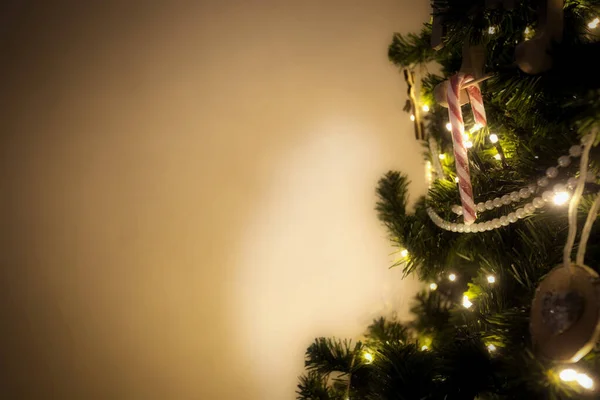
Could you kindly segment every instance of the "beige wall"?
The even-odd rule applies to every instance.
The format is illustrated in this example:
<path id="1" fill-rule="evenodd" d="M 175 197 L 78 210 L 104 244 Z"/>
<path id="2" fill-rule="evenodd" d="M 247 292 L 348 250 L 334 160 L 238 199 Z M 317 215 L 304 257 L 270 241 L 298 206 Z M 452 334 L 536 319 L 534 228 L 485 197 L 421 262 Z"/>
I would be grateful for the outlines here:
<path id="1" fill-rule="evenodd" d="M 0 195 L 2 238 L 0 282 L 1 354 L 0 397 L 18 399 L 292 399 L 306 346 L 316 335 L 357 336 L 371 319 L 381 312 L 404 312 L 416 284 L 400 281 L 400 270 L 388 270 L 391 250 L 373 210 L 375 181 L 389 168 L 411 172 L 414 194 L 424 191 L 421 151 L 404 112 L 405 88 L 400 75 L 386 60 L 386 48 L 393 31 L 417 30 L 427 17 L 428 2 L 397 0 L 55 1 L 16 1 L 3 12 L 0 77 Z"/>

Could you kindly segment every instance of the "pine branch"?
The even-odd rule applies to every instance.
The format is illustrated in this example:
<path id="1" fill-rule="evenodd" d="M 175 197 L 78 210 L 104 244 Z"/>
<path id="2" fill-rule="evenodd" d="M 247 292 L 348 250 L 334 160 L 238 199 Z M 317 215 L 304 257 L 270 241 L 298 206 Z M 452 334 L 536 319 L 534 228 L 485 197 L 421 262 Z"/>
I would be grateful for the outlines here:
<path id="1" fill-rule="evenodd" d="M 361 342 L 357 342 L 352 349 L 350 340 L 345 340 L 333 339 L 321 337 L 315 340 L 313 344 L 309 346 L 306 352 L 305 367 L 310 371 L 315 371 L 321 374 L 328 374 L 335 371 L 345 373 L 351 373 L 354 364 L 353 360 L 358 357 L 362 346 Z"/>

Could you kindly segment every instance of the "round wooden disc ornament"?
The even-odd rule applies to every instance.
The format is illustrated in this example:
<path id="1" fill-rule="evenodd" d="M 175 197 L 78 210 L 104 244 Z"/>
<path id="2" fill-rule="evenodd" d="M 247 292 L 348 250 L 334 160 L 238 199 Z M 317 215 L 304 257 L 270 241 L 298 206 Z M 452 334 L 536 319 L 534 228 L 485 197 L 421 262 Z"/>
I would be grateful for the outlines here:
<path id="1" fill-rule="evenodd" d="M 600 279 L 598 274 L 588 266 L 572 264 L 568 269 L 561 265 L 553 269 L 542 281 L 537 290 L 532 304 L 530 320 L 530 330 L 535 351 L 543 356 L 556 361 L 565 362 L 577 362 L 593 348 L 600 334 Z"/>

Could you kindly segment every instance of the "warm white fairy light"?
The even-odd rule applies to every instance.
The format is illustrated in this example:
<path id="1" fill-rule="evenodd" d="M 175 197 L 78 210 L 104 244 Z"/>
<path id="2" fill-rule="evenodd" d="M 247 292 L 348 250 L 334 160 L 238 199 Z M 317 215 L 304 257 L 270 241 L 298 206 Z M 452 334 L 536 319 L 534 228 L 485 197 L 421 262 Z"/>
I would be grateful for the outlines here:
<path id="1" fill-rule="evenodd" d="M 592 378 L 586 374 L 577 371 L 571 368 L 567 368 L 560 371 L 559 376 L 562 381 L 567 382 L 576 382 L 582 387 L 588 390 L 594 388 L 594 382 Z"/>
<path id="2" fill-rule="evenodd" d="M 569 193 L 565 191 L 560 191 L 554 194 L 553 200 L 554 204 L 559 205 L 563 205 L 567 203 L 570 197 Z"/>
<path id="3" fill-rule="evenodd" d="M 425 103 L 422 107 L 423 112 L 428 112 L 430 109 L 430 107 L 426 104 Z"/>
<path id="4" fill-rule="evenodd" d="M 454 273 L 450 273 L 452 274 L 449 274 L 448 279 L 451 281 L 455 281 L 457 277 Z"/>
<path id="5" fill-rule="evenodd" d="M 467 148 L 471 148 L 473 147 L 473 143 L 469 140 L 468 140 L 464 142 L 465 147 Z"/>
<path id="6" fill-rule="evenodd" d="M 496 282 L 496 279 L 494 275 L 488 275 L 487 278 L 488 283 L 492 284 Z"/>
<path id="7" fill-rule="evenodd" d="M 578 373 L 576 379 L 580 386 L 581 386 L 586 389 L 592 389 L 594 385 L 592 378 L 590 378 L 587 374 L 583 373 Z"/>
<path id="8" fill-rule="evenodd" d="M 428 350 L 428 346 L 427 345 L 423 345 L 421 348 L 422 351 L 424 351 Z"/>
<path id="9" fill-rule="evenodd" d="M 487 347 L 490 352 L 495 352 L 497 349 L 495 345 L 493 344 L 489 344 Z"/>
<path id="10" fill-rule="evenodd" d="M 447 122 L 445 126 L 448 131 L 451 131 L 452 130 L 452 126 L 450 122 Z"/>
<path id="11" fill-rule="evenodd" d="M 410 119 L 411 121 L 415 121 L 415 115 L 413 114 L 411 114 Z"/>
<path id="12" fill-rule="evenodd" d="M 496 33 L 497 32 L 497 28 L 494 26 L 490 26 L 488 29 L 488 34 L 492 35 Z"/>
<path id="13" fill-rule="evenodd" d="M 591 29 L 595 29 L 599 26 L 600 22 L 600 18 L 597 17 L 588 23 L 588 27 Z"/>
<path id="14" fill-rule="evenodd" d="M 429 286 L 432 291 L 433 291 L 437 290 L 438 286 L 436 283 L 431 283 Z"/>
<path id="15" fill-rule="evenodd" d="M 489 135 L 489 139 L 491 143 L 497 143 L 499 139 L 497 135 L 493 133 Z"/>
<path id="16" fill-rule="evenodd" d="M 440 160 L 444 160 L 446 158 L 446 154 L 442 153 L 440 154 L 438 155 L 440 156 L 438 156 Z"/>
<path id="17" fill-rule="evenodd" d="M 368 363 L 372 363 L 374 359 L 373 355 L 371 353 L 367 352 L 366 351 L 363 355 L 363 357 L 366 361 Z"/>
<path id="18" fill-rule="evenodd" d="M 559 374 L 559 376 L 562 381 L 569 382 L 575 381 L 577 378 L 577 373 L 574 369 L 566 368 L 568 369 L 563 369 Z"/>
<path id="19" fill-rule="evenodd" d="M 468 296 L 465 295 L 464 294 L 462 303 L 463 307 L 467 308 L 467 309 L 471 307 L 474 304 L 469 300 Z"/>
<path id="20" fill-rule="evenodd" d="M 526 27 L 524 31 L 525 35 L 529 35 L 531 32 L 530 28 L 528 27 Z"/>
<path id="21" fill-rule="evenodd" d="M 465 133 L 462 134 L 463 140 L 465 140 L 466 141 L 470 139 L 470 138 L 469 134 Z"/>
<path id="22" fill-rule="evenodd" d="M 459 178 L 457 177 L 454 178 L 455 183 L 458 183 L 459 182 Z"/>
<path id="23" fill-rule="evenodd" d="M 404 249 L 400 251 L 400 255 L 402 258 L 406 258 L 407 257 L 409 253 L 408 254 L 408 250 Z"/>
<path id="24" fill-rule="evenodd" d="M 495 159 L 499 161 L 501 160 L 501 156 L 500 154 L 496 154 L 494 157 Z"/>

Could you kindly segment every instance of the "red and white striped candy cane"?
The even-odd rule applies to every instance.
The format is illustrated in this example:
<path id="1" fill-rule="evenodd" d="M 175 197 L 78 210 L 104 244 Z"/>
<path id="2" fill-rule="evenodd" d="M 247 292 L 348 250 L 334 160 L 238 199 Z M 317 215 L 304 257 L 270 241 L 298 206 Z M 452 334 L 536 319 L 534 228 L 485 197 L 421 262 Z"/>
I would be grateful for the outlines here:
<path id="1" fill-rule="evenodd" d="M 459 73 L 450 78 L 450 84 L 448 85 L 447 96 L 450 123 L 452 128 L 453 149 L 460 194 L 463 211 L 464 223 L 468 225 L 472 224 L 476 219 L 476 210 L 470 177 L 468 155 L 463 139 L 464 131 L 464 122 L 462 116 L 460 101 L 460 92 L 463 85 L 474 79 L 471 75 Z M 485 111 L 481 92 L 478 86 L 474 85 L 466 88 L 474 117 L 475 123 L 483 126 L 487 125 Z"/>

